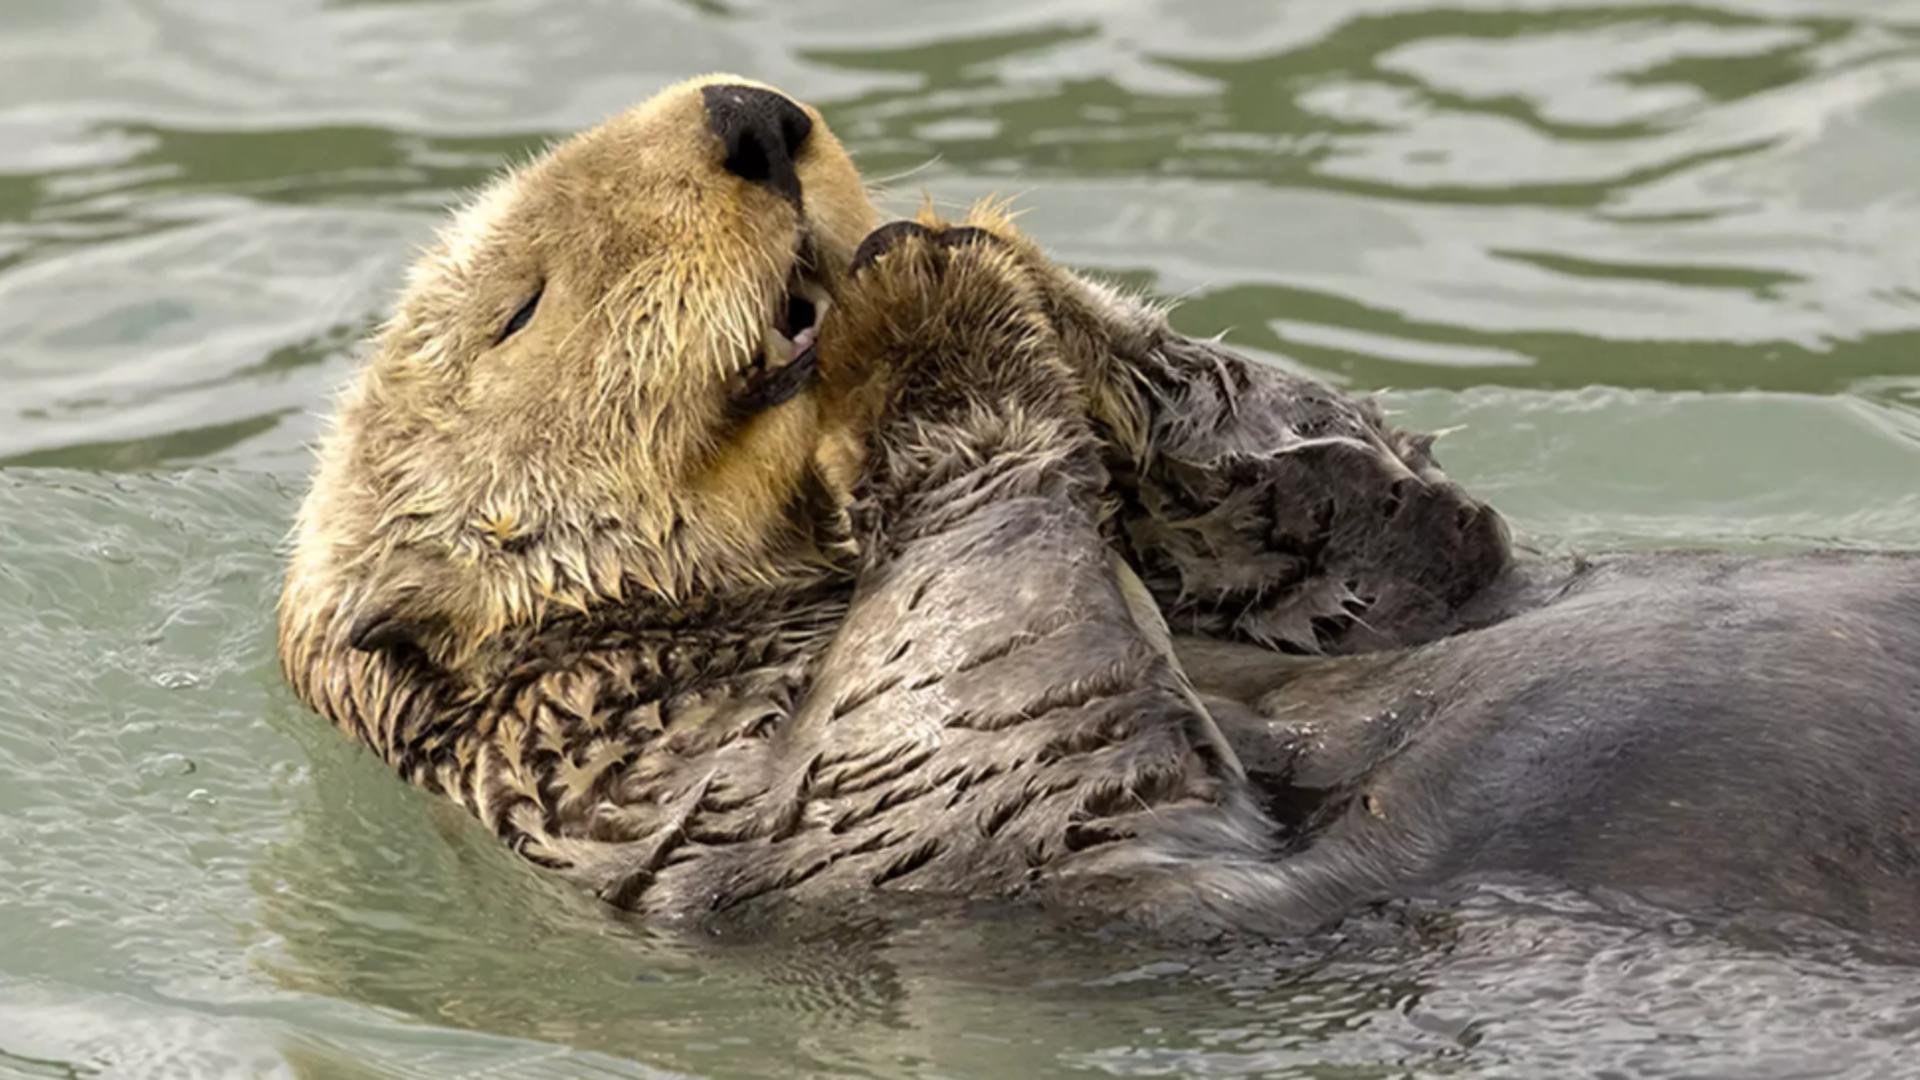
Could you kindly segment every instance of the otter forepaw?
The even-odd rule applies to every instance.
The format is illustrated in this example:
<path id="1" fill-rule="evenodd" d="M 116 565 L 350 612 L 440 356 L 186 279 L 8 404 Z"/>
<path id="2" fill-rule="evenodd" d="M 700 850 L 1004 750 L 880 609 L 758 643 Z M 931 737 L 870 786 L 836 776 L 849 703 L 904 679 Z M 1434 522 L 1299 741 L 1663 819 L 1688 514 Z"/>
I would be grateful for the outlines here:
<path id="1" fill-rule="evenodd" d="M 983 225 L 901 221 L 877 228 L 858 247 L 850 265 L 847 285 L 821 327 L 819 351 L 830 379 L 840 373 L 878 376 L 894 401 L 968 398 L 997 407 L 1015 398 L 1029 407 L 1073 396 L 1077 381 L 1063 360 L 1043 288 L 1015 239 Z"/>

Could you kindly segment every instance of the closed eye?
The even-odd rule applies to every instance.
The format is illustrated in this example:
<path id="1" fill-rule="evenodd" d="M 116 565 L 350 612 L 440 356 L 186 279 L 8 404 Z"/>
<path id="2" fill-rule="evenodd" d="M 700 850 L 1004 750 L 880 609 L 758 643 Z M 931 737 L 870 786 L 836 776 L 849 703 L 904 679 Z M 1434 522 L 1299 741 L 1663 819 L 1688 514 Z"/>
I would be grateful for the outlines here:
<path id="1" fill-rule="evenodd" d="M 543 287 L 536 290 L 528 300 L 510 317 L 494 340 L 494 344 L 498 345 L 528 324 L 535 313 L 544 291 Z"/>

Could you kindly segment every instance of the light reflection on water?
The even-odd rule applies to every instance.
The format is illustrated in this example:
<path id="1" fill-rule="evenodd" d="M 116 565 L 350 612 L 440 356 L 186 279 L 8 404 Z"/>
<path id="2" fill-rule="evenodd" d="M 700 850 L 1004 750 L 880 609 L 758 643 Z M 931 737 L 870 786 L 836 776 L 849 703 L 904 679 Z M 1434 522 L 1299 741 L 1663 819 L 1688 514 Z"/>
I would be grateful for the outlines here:
<path id="1" fill-rule="evenodd" d="M 896 206 L 1017 193 L 1030 231 L 1067 260 L 1182 301 L 1179 324 L 1386 400 L 1418 427 L 1462 427 L 1440 445 L 1451 471 L 1506 510 L 1539 547 L 1914 545 L 1920 528 L 1920 209 L 1920 4 L 1890 0 L 1742 0 L 1689 4 L 1356 0 L 1350 3 L 987 2 L 585 4 L 463 0 L 209 4 L 183 0 L 70 0 L 0 9 L 0 623 L 12 631 L 0 672 L 0 1074 L 623 1075 L 869 1074 L 1690 1075 L 1898 1074 L 1920 1018 L 1909 962 L 1812 931 L 1695 924 L 1539 890 L 1504 888 L 1421 902 L 1312 940 L 1196 955 L 976 918 L 769 944 L 694 942 L 618 924 L 414 795 L 292 703 L 273 667 L 269 621 L 278 552 L 317 419 L 414 248 L 458 189 L 676 78 L 736 69 L 818 101 L 871 176 L 890 176 Z"/>

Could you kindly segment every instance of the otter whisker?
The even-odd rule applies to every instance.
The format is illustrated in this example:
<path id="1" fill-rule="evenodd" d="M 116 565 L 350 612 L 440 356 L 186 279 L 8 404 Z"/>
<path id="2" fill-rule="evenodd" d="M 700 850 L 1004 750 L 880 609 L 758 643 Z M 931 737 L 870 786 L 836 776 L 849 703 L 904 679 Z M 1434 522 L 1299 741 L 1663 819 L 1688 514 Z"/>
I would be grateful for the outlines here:
<path id="1" fill-rule="evenodd" d="M 887 176 L 867 181 L 866 186 L 870 196 L 878 200 L 889 194 L 888 186 L 903 180 L 908 179 L 932 168 L 944 160 L 944 154 L 936 153 L 920 164 Z"/>

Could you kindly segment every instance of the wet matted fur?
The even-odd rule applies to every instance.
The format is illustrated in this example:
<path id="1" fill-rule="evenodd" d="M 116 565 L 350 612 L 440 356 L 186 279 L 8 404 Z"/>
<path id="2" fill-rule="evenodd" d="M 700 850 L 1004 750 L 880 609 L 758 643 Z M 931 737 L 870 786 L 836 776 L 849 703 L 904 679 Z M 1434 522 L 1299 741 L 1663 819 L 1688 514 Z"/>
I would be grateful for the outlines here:
<path id="1" fill-rule="evenodd" d="M 1166 926 L 1287 930 L 1457 874 L 1519 871 L 1828 914 L 1863 925 L 1902 926 L 1914 883 L 1914 703 L 1920 689 L 1920 590 L 1906 558 L 1661 559 L 1516 566 L 1497 516 L 1445 479 L 1423 438 L 1392 430 L 1373 407 L 1172 333 L 1159 314 L 1053 265 L 990 207 L 964 225 L 877 223 L 856 174 L 815 113 L 804 126 L 745 81 L 718 76 L 677 87 L 502 182 L 428 256 L 342 410 L 302 516 L 281 610 L 282 660 L 300 696 L 421 785 L 459 801 L 518 851 L 624 907 L 661 917 L 698 917 L 776 898 L 818 906 L 897 893 L 1028 899 Z M 765 327 L 800 296 L 828 302 L 815 348 L 767 376 Z M 743 89 L 785 134 L 719 133 L 711 103 Z M 1782 805 L 1792 814 L 1705 860 L 1693 848 Z M 791 169 L 736 172 L 740 144 L 791 150 Z"/>
<path id="2" fill-rule="evenodd" d="M 1033 895 L 1184 922 L 1233 894 L 1175 866 L 1201 857 L 1233 874 L 1271 874 L 1276 834 L 1173 656 L 1165 627 L 1137 577 L 1115 558 L 1104 433 L 1147 431 L 1152 413 L 1131 385 L 1105 386 L 1068 347 L 1050 266 L 978 228 L 953 233 L 980 243 L 852 247 L 871 221 L 849 165 L 818 120 L 795 162 L 799 200 L 728 172 L 726 143 L 698 123 L 719 77 L 687 84 L 557 149 L 481 199 L 426 258 L 341 411 L 301 518 L 280 612 L 282 661 L 299 694 L 418 784 L 457 799 L 516 850 L 630 909 L 674 918 L 727 910 L 769 893 L 796 900 L 887 890 L 1001 897 Z M 805 391 L 745 413 L 734 406 L 783 291 L 799 280 L 831 299 Z"/>

